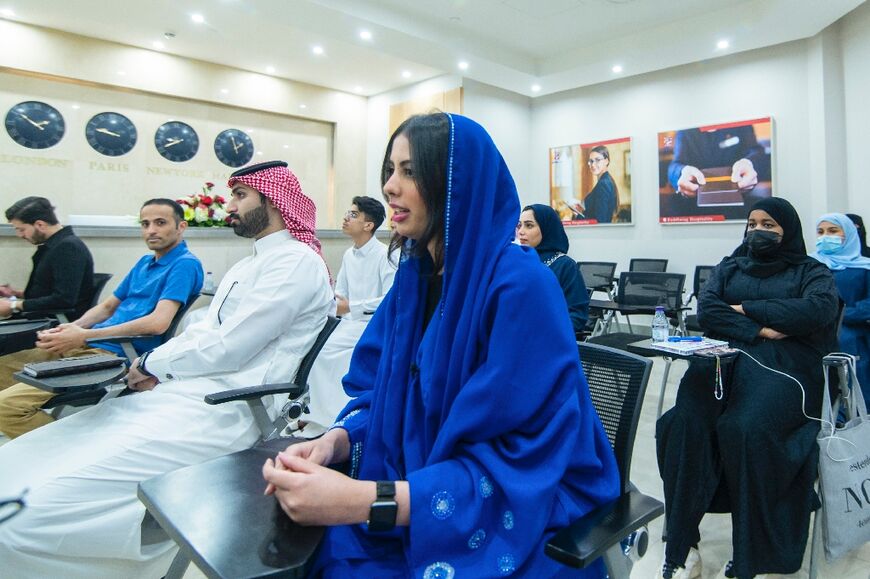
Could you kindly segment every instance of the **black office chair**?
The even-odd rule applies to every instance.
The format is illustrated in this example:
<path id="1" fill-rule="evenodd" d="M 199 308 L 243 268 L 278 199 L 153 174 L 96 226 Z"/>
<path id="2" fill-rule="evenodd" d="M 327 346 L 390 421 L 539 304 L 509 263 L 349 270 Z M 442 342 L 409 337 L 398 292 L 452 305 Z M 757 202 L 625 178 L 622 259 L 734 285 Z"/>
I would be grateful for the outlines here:
<path id="1" fill-rule="evenodd" d="M 613 262 L 602 262 L 578 261 L 577 265 L 587 287 L 591 291 L 605 292 L 610 299 L 614 298 L 613 292 L 617 263 Z"/>
<path id="2" fill-rule="evenodd" d="M 667 269 L 668 259 L 638 258 L 631 258 L 629 266 L 629 271 L 648 272 L 665 272 Z"/>
<path id="3" fill-rule="evenodd" d="M 616 302 L 621 307 L 618 311 L 625 316 L 629 326 L 629 332 L 613 332 L 591 337 L 586 341 L 624 350 L 630 343 L 649 338 L 649 333 L 635 333 L 631 326 L 630 315 L 654 315 L 656 306 L 664 306 L 666 315 L 671 319 L 676 319 L 682 332 L 682 312 L 684 308 L 682 301 L 685 274 L 629 271 L 620 273 Z"/>
<path id="4" fill-rule="evenodd" d="M 66 407 L 77 407 L 94 405 L 112 394 L 120 394 L 126 390 L 119 383 L 114 389 L 96 384 L 92 389 L 59 394 L 47 401 L 40 409 L 45 410 L 51 410 L 51 414 L 54 418 L 58 418 Z M 112 336 L 87 341 L 90 346 L 96 343 L 114 343 L 120 345 L 125 355 L 130 362 L 139 356 L 133 346 L 134 340 L 154 337 L 149 335 L 128 335 L 126 336 Z M 160 344 L 165 343 L 174 336 L 180 323 L 184 316 L 196 300 L 199 294 L 191 297 L 188 302 L 177 310 L 165 332 L 160 335 Z"/>
<path id="5" fill-rule="evenodd" d="M 692 300 L 697 300 L 702 288 L 711 275 L 716 266 L 700 265 L 695 267 L 693 279 L 693 290 L 683 305 L 688 308 Z M 690 332 L 703 333 L 703 328 L 699 326 L 697 314 L 684 315 L 683 321 L 686 332 Z M 671 319 L 671 324 L 675 326 L 679 324 L 676 319 Z"/>
<path id="6" fill-rule="evenodd" d="M 304 411 L 304 398 L 308 392 L 308 377 L 315 360 L 340 320 L 331 315 L 302 361 L 292 382 L 264 385 L 225 391 L 205 396 L 206 403 L 213 405 L 242 400 L 248 403 L 263 439 L 252 448 L 164 474 L 140 483 L 138 494 L 149 514 L 180 548 L 164 579 L 181 579 L 192 560 L 211 577 L 302 577 L 305 564 L 313 553 L 323 533 L 321 527 L 304 527 L 297 525 L 284 515 L 274 498 L 263 496 L 264 483 L 258 474 L 263 462 L 299 439 L 279 437 L 284 425 Z M 269 419 L 263 404 L 263 397 L 285 393 L 291 396 L 276 421 Z M 199 504 L 215 507 L 210 517 L 189 517 L 189 500 L 193 495 Z M 212 481 L 205 489 L 195 480 L 204 476 Z M 221 533 L 234 533 L 237 537 L 231 538 Z"/>
<path id="7" fill-rule="evenodd" d="M 23 312 L 9 320 L 0 321 L 0 355 L 6 355 L 35 347 L 36 337 L 37 332 L 53 327 L 61 323 L 69 323 L 69 316 L 75 315 L 75 309 L 63 309 L 61 310 L 43 310 Z M 113 274 L 95 273 L 93 280 L 93 289 L 90 299 L 88 308 L 95 306 L 99 301 L 100 295 L 106 284 L 111 278 Z"/>
<path id="8" fill-rule="evenodd" d="M 638 559 L 645 554 L 648 544 L 647 524 L 664 513 L 664 505 L 659 501 L 638 491 L 630 481 L 631 460 L 646 387 L 651 371 L 652 361 L 637 355 L 595 344 L 579 343 L 578 348 L 593 404 L 613 448 L 620 475 L 620 496 L 612 502 L 591 512 L 560 531 L 546 544 L 545 551 L 548 556 L 566 565 L 576 568 L 584 568 L 603 555 L 609 576 L 614 579 L 629 579 L 633 559 L 627 556 L 634 550 Z"/>

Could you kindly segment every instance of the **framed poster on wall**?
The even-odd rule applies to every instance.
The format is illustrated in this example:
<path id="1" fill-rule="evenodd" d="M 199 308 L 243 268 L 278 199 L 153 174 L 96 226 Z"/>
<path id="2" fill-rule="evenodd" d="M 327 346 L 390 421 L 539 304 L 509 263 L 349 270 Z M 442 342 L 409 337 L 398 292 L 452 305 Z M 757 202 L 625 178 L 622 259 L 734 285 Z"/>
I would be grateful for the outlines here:
<path id="1" fill-rule="evenodd" d="M 550 204 L 559 214 L 565 226 L 584 226 L 617 224 L 630 225 L 632 221 L 631 160 L 631 141 L 628 137 L 604 141 L 551 148 L 549 152 L 550 176 Z"/>
<path id="2" fill-rule="evenodd" d="M 759 200 L 774 195 L 772 172 L 772 118 L 765 117 L 658 133 L 659 171 L 659 223 L 707 223 L 745 220 L 749 207 Z"/>

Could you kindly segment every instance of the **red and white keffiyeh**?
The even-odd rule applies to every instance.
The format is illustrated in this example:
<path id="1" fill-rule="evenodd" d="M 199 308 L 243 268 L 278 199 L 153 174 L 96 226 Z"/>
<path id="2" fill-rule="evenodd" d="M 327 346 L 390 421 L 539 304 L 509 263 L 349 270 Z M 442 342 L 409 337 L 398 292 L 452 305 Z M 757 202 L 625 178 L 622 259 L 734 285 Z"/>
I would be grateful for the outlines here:
<path id="1" fill-rule="evenodd" d="M 304 194 L 297 178 L 286 166 L 271 166 L 261 170 L 239 176 L 231 176 L 227 184 L 231 189 L 235 183 L 239 182 L 252 188 L 268 198 L 281 213 L 287 230 L 297 239 L 310 247 L 322 257 L 321 246 L 320 242 L 316 235 L 316 208 L 314 202 Z"/>

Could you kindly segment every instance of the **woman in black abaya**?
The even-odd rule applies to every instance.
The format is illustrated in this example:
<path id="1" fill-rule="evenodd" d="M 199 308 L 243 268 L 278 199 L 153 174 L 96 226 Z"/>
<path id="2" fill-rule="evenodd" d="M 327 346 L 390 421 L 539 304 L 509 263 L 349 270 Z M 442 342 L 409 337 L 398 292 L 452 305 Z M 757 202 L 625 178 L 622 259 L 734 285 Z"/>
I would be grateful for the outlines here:
<path id="1" fill-rule="evenodd" d="M 659 468 L 665 491 L 667 540 L 661 578 L 700 577 L 699 524 L 705 512 L 731 512 L 733 557 L 724 571 L 726 577 L 748 578 L 761 573 L 793 573 L 800 569 L 807 539 L 810 513 L 818 504 L 813 488 L 817 465 L 816 436 L 820 425 L 804 415 L 819 417 L 823 390 L 822 356 L 837 349 L 836 330 L 839 300 L 833 277 L 824 266 L 807 256 L 798 215 L 786 200 L 771 197 L 756 204 L 749 215 L 743 243 L 717 266 L 698 299 L 698 321 L 709 337 L 728 340 L 731 346 L 742 350 L 730 364 L 723 364 L 723 396 L 715 394 L 715 361 L 692 362 L 681 383 L 675 406 L 658 420 L 656 432 Z M 762 364 L 798 379 L 806 394 L 805 408 L 798 383 L 759 365 L 750 356 Z"/>

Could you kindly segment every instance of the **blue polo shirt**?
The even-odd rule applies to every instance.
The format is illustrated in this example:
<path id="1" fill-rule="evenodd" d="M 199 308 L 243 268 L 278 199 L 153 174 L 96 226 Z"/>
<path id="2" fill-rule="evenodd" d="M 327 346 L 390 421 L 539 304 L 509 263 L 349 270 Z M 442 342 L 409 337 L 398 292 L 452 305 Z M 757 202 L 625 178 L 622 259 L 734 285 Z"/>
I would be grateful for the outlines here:
<path id="1" fill-rule="evenodd" d="M 143 256 L 132 269 L 114 292 L 114 296 L 122 302 L 111 317 L 92 327 L 99 328 L 114 326 L 143 317 L 153 312 L 159 300 L 172 300 L 184 305 L 201 290 L 203 282 L 203 271 L 200 261 L 188 250 L 186 242 L 182 242 L 158 260 L 153 254 Z M 146 339 L 134 340 L 133 345 L 136 351 L 141 354 L 161 345 L 161 336 L 154 336 Z M 123 357 L 124 353 L 120 345 L 102 342 L 95 342 L 91 346 L 113 352 Z"/>

